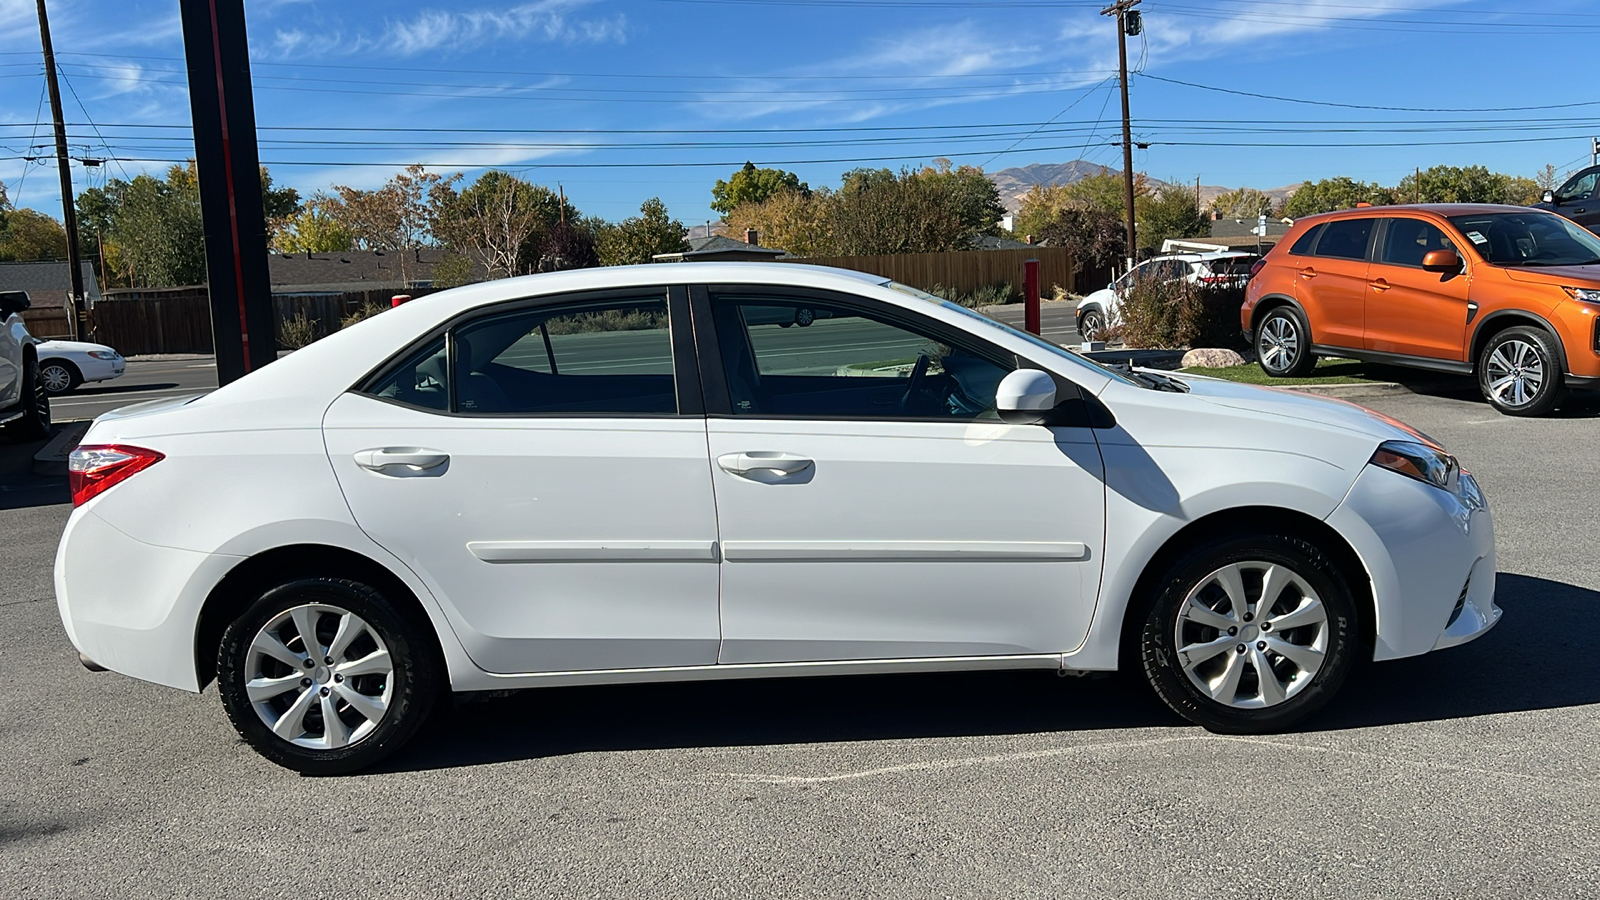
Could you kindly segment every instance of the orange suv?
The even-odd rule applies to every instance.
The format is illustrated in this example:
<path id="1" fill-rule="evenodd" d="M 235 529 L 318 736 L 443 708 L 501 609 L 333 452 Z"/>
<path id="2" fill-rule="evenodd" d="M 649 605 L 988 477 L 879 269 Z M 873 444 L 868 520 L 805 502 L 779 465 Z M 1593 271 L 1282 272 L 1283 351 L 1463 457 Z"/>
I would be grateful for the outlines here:
<path id="1" fill-rule="evenodd" d="M 1476 376 L 1488 403 L 1506 415 L 1542 415 L 1560 404 L 1570 388 L 1600 386 L 1600 237 L 1553 213 L 1522 207 L 1470 204 L 1429 204 L 1362 208 L 1301 218 L 1257 265 L 1242 308 L 1242 324 L 1264 371 L 1274 377 L 1305 376 L 1320 356 L 1344 357 Z"/>

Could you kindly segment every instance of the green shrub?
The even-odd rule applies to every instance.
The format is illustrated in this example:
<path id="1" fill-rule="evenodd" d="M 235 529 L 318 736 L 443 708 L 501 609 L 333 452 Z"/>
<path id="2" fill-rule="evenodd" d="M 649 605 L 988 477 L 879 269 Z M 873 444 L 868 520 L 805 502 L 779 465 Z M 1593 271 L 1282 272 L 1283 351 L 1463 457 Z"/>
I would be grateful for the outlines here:
<path id="1" fill-rule="evenodd" d="M 1246 349 L 1239 323 L 1239 312 L 1244 300 L 1244 288 L 1195 285 L 1184 281 L 1168 282 L 1146 279 L 1134 283 L 1122 298 L 1114 321 L 1110 323 L 1108 337 L 1131 347 L 1152 348 L 1206 347 L 1213 348 Z"/>
<path id="2" fill-rule="evenodd" d="M 363 301 L 361 305 L 341 318 L 341 328 L 347 328 L 365 319 L 381 313 L 391 308 L 392 305 L 369 299 Z"/>

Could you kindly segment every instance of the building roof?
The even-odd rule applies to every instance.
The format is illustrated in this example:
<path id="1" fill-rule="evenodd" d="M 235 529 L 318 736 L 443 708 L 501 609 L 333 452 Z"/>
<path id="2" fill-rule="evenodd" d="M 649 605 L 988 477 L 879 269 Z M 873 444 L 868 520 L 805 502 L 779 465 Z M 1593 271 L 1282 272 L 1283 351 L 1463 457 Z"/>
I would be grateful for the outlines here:
<path id="1" fill-rule="evenodd" d="M 656 262 L 675 262 L 705 260 L 734 261 L 738 260 L 755 261 L 773 259 L 787 254 L 783 249 L 765 247 L 720 235 L 687 239 L 690 249 L 684 252 L 658 254 L 652 257 Z"/>
<path id="2" fill-rule="evenodd" d="M 0 262 L 0 291 L 27 291 L 35 306 L 63 306 L 70 287 L 70 273 L 66 261 Z M 85 289 L 92 301 L 101 295 L 92 262 L 84 260 L 81 264 Z"/>
<path id="3" fill-rule="evenodd" d="M 972 249 L 983 250 L 1029 249 L 1040 245 L 992 235 L 980 235 L 974 237 L 972 241 Z"/>

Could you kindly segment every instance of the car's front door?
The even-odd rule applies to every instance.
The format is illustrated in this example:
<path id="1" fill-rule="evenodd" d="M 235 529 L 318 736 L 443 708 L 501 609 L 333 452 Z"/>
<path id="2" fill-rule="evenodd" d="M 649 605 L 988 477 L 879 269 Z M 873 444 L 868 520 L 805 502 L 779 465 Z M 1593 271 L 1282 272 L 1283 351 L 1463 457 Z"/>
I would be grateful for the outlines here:
<path id="1" fill-rule="evenodd" d="M 414 569 L 454 613 L 452 621 L 471 658 L 484 669 L 498 674 L 714 664 L 719 642 L 717 536 L 704 426 L 684 293 L 678 288 L 670 317 L 666 287 L 490 312 L 462 321 L 360 390 L 344 394 L 327 411 L 324 428 L 329 457 L 357 522 L 370 537 Z"/>
<path id="2" fill-rule="evenodd" d="M 5 315 L 0 320 L 0 410 L 4 410 L 16 403 L 20 397 L 19 386 L 22 369 L 22 349 L 21 336 L 25 331 L 20 316 L 13 314 L 6 314 L 0 309 L 0 315 Z"/>
<path id="3" fill-rule="evenodd" d="M 1463 361 L 1468 315 L 1468 276 L 1465 269 L 1449 272 L 1426 271 L 1422 267 L 1423 256 L 1433 250 L 1461 251 L 1438 226 L 1421 218 L 1397 217 L 1385 219 L 1377 256 L 1368 271 L 1369 291 L 1366 303 L 1364 348 L 1369 350 L 1452 361 Z"/>
<path id="4" fill-rule="evenodd" d="M 960 330 L 868 299 L 790 289 L 714 288 L 696 298 L 696 330 L 706 367 L 708 430 L 722 547 L 722 663 L 959 657 L 1058 653 L 1078 647 L 1086 633 L 1098 589 L 1104 529 L 1104 469 L 1090 429 L 1006 425 L 994 413 L 996 387 L 1018 360 Z M 715 320 L 714 329 L 700 327 L 702 316 Z"/>
<path id="5" fill-rule="evenodd" d="M 1331 221 L 1324 225 L 1309 258 L 1298 260 L 1296 296 L 1309 316 L 1313 342 L 1317 344 L 1339 347 L 1362 348 L 1366 296 L 1368 292 L 1368 247 L 1376 220 L 1373 216 Z"/>

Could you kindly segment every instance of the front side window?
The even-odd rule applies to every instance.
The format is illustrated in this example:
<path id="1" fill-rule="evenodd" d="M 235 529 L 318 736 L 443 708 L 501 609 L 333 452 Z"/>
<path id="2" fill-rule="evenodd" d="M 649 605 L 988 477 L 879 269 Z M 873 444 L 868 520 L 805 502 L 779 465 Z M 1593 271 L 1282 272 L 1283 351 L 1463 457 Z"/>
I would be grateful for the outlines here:
<path id="1" fill-rule="evenodd" d="M 1597 181 L 1600 181 L 1600 172 L 1591 172 L 1578 178 L 1563 187 L 1558 197 L 1559 202 L 1572 202 L 1594 198 Z"/>
<path id="2" fill-rule="evenodd" d="M 1421 267 L 1426 253 L 1436 250 L 1457 250 L 1455 246 L 1439 228 L 1423 220 L 1404 218 L 1389 219 L 1380 259 L 1383 263 L 1412 267 Z"/>
<path id="3" fill-rule="evenodd" d="M 1536 266 L 1591 265 L 1600 263 L 1600 238 L 1569 220 L 1547 212 L 1530 211 L 1526 212 L 1488 213 L 1450 217 L 1450 221 L 1488 263 L 1505 266 Z"/>
<path id="4" fill-rule="evenodd" d="M 717 337 L 734 414 L 829 418 L 927 418 L 961 420 L 995 418 L 995 397 L 999 382 L 1014 366 L 998 361 L 996 351 L 954 345 L 920 329 L 840 305 L 766 296 L 723 295 L 712 298 Z"/>
<path id="5" fill-rule="evenodd" d="M 1356 260 L 1362 260 L 1366 258 L 1368 242 L 1375 218 L 1357 218 L 1331 222 L 1325 225 L 1314 252 L 1316 256 Z"/>

